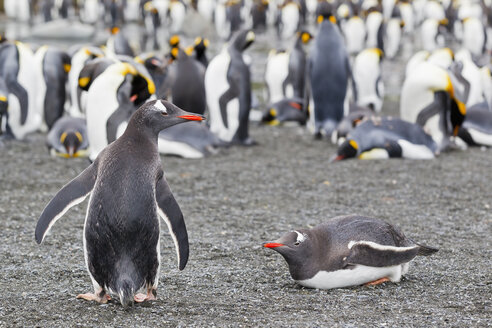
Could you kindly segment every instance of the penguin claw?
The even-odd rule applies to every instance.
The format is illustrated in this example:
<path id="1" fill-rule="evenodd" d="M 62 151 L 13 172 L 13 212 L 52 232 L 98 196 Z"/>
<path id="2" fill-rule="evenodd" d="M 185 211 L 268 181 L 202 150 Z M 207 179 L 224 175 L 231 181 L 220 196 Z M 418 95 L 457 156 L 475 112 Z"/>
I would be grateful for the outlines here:
<path id="1" fill-rule="evenodd" d="M 391 281 L 388 279 L 390 278 L 384 277 L 379 279 L 363 284 L 365 285 L 363 286 L 373 286 L 381 284 L 385 282 Z"/>
<path id="2" fill-rule="evenodd" d="M 75 297 L 78 299 L 84 299 L 88 301 L 95 301 L 102 304 L 106 304 L 111 299 L 110 295 L 106 294 L 100 296 L 100 294 L 91 293 L 87 293 L 85 294 L 80 294 Z"/>

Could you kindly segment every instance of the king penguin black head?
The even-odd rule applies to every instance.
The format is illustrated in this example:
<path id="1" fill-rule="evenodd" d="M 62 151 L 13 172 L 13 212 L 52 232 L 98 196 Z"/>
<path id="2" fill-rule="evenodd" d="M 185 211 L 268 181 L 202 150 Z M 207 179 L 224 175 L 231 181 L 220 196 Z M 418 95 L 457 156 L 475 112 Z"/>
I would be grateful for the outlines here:
<path id="1" fill-rule="evenodd" d="M 350 158 L 356 157 L 357 153 L 359 147 L 356 141 L 352 140 L 348 139 L 350 140 L 345 140 L 339 147 L 338 149 L 336 158 L 333 160 L 337 161 L 345 159 Z"/>
<path id="2" fill-rule="evenodd" d="M 241 52 L 248 48 L 254 41 L 255 39 L 255 33 L 251 30 L 241 30 L 234 35 L 231 41 L 231 43 L 232 47 Z"/>
<path id="3" fill-rule="evenodd" d="M 189 121 L 200 121 L 205 120 L 203 116 L 193 113 L 185 111 L 171 103 L 161 99 L 148 102 L 143 105 L 135 112 L 130 120 L 129 125 L 134 125 L 136 124 L 157 134 L 164 129 L 171 126 Z"/>
<path id="4" fill-rule="evenodd" d="M 60 141 L 64 146 L 66 150 L 69 157 L 77 157 L 77 153 L 78 149 L 82 143 L 83 139 L 81 133 L 77 131 L 70 130 L 62 133 L 60 137 Z"/>

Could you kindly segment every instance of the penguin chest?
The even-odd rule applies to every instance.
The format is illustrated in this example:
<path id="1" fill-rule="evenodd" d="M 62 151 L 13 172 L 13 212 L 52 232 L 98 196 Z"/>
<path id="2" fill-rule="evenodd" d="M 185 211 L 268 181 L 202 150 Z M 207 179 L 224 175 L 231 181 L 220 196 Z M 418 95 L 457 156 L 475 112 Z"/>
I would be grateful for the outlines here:
<path id="1" fill-rule="evenodd" d="M 357 265 L 349 269 L 342 269 L 334 271 L 319 271 L 311 278 L 303 280 L 296 280 L 296 282 L 303 286 L 310 288 L 325 289 L 341 288 L 344 287 L 355 286 L 370 282 L 382 278 L 387 277 L 393 282 L 398 282 L 406 271 L 407 264 L 406 264 L 387 267 L 373 267 L 361 265 Z"/>

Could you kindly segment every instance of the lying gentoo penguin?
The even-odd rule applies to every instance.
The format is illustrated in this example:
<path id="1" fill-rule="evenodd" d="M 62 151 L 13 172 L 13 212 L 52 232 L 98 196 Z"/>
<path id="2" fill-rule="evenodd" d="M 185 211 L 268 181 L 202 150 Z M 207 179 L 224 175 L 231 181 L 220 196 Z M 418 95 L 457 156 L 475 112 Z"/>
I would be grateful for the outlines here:
<path id="1" fill-rule="evenodd" d="M 123 307 L 133 303 L 156 299 L 160 262 L 160 245 L 159 241 L 160 227 L 159 216 L 166 222 L 176 247 L 179 266 L 180 270 L 184 269 L 188 259 L 189 249 L 187 232 L 181 211 L 165 179 L 157 149 L 158 133 L 167 127 L 192 120 L 202 121 L 202 116 L 193 115 L 163 100 L 157 100 L 146 103 L 135 112 L 122 136 L 103 150 L 94 162 L 79 175 L 61 189 L 45 208 L 38 221 L 35 232 L 35 238 L 38 244 L 42 242 L 52 225 L 71 207 L 81 202 L 91 193 L 84 228 L 84 251 L 86 263 L 94 288 L 94 293 L 81 294 L 76 297 L 105 303 L 111 298 L 107 293 L 117 294 Z M 139 289 L 145 287 L 147 294 L 137 293 Z"/>
<path id="2" fill-rule="evenodd" d="M 349 158 L 358 157 L 361 159 L 379 159 L 396 158 L 421 159 L 433 159 L 438 152 L 438 147 L 430 135 L 426 134 L 420 125 L 413 123 L 407 122 L 397 118 L 387 117 L 373 117 L 362 122 L 358 125 L 347 135 L 347 139 L 340 145 L 335 160 L 341 160 Z"/>
<path id="3" fill-rule="evenodd" d="M 402 275 L 407 273 L 410 261 L 418 255 L 428 256 L 438 251 L 438 249 L 418 244 L 409 239 L 396 227 L 381 220 L 354 215 L 336 217 L 311 229 L 301 229 L 290 232 L 277 240 L 264 244 L 264 247 L 271 248 L 280 253 L 288 263 L 291 276 L 299 284 L 306 287 L 324 289 L 339 288 L 364 284 L 376 285 L 387 281 L 399 282 Z"/>
<path id="4" fill-rule="evenodd" d="M 87 156 L 87 149 L 89 145 L 88 141 L 86 124 L 85 119 L 66 116 L 59 119 L 55 122 L 47 136 L 46 141 L 47 146 L 51 154 L 55 156 L 66 157 L 64 158 Z"/>

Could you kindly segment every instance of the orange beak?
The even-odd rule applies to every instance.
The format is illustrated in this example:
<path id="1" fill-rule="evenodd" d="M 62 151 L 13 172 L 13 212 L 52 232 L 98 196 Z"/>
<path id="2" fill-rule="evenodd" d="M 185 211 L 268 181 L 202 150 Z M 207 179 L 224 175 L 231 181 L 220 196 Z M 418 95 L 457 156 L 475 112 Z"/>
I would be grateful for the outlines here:
<path id="1" fill-rule="evenodd" d="M 178 116 L 176 117 L 180 118 L 193 121 L 200 121 L 204 120 L 204 117 L 196 115 L 180 115 L 182 116 Z"/>
<path id="2" fill-rule="evenodd" d="M 274 243 L 267 243 L 262 246 L 268 248 L 273 248 L 282 246 L 286 246 L 285 245 L 280 243 L 276 243 L 272 242 Z"/>

